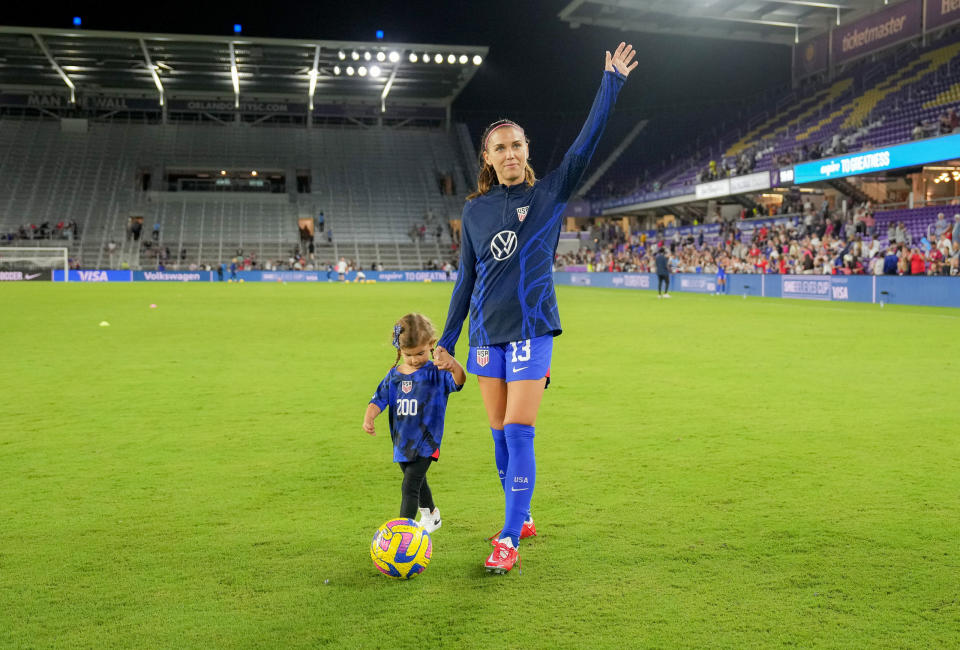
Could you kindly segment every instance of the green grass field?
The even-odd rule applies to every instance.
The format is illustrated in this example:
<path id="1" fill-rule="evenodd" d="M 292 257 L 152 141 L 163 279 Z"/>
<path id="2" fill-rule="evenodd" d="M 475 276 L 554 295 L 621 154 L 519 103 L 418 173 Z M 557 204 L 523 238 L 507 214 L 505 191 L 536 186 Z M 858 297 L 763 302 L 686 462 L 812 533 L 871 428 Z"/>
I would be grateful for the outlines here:
<path id="1" fill-rule="evenodd" d="M 425 574 L 408 583 L 389 580 L 375 570 L 367 553 L 374 528 L 398 512 L 401 485 L 383 415 L 375 439 L 359 428 L 368 398 L 395 358 L 389 342 L 393 320 L 406 311 L 423 311 L 442 325 L 451 285 L 140 284 L 67 285 L 0 285 L 0 321 L 5 347 L 0 396 L 0 647 L 522 647 L 805 647 L 913 648 L 960 647 L 960 418 L 957 310 L 683 295 L 659 302 L 651 292 L 562 287 L 558 294 L 566 333 L 556 342 L 552 378 L 537 425 L 538 477 L 533 507 L 540 536 L 522 545 L 523 572 L 499 577 L 485 575 L 486 538 L 501 526 L 503 507 L 487 424 L 474 377 L 450 402 L 441 461 L 428 474 L 445 523 L 434 535 L 434 558 Z"/>

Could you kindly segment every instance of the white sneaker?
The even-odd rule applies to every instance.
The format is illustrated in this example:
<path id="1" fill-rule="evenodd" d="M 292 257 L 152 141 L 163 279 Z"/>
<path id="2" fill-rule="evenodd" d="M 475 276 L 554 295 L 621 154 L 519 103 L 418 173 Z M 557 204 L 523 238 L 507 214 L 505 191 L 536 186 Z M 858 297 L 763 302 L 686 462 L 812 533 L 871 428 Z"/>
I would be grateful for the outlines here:
<path id="1" fill-rule="evenodd" d="M 437 529 L 441 527 L 442 523 L 440 513 L 438 508 L 434 508 L 432 512 L 425 508 L 420 508 L 420 518 L 419 523 L 428 533 L 432 533 Z"/>
<path id="2" fill-rule="evenodd" d="M 663 295 L 659 294 L 657 296 L 658 300 L 659 299 L 663 298 Z"/>
<path id="3" fill-rule="evenodd" d="M 671 297 L 669 293 L 666 293 L 662 295 L 665 298 L 669 298 Z"/>

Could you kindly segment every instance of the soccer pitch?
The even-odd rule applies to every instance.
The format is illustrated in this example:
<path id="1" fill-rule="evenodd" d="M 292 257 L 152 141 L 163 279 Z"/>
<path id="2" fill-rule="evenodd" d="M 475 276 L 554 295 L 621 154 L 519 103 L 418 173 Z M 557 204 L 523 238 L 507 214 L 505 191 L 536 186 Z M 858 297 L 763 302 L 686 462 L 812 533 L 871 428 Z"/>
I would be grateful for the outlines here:
<path id="1" fill-rule="evenodd" d="M 396 356 L 390 342 L 393 321 L 407 311 L 423 311 L 441 328 L 452 285 L 169 284 L 0 286 L 0 321 L 7 348 L 0 386 L 0 642 L 2 647 L 599 647 L 957 647 L 960 643 L 960 407 L 957 389 L 960 310 L 677 294 L 661 301 L 651 292 L 561 287 L 558 297 L 565 333 L 556 341 L 552 374 L 537 424 L 537 482 L 533 505 L 539 536 L 521 545 L 522 572 L 490 577 L 481 568 L 504 512 L 488 426 L 474 377 L 450 401 L 441 458 L 427 475 L 443 517 L 427 572 L 408 583 L 386 579 L 371 564 L 368 545 L 376 527 L 399 512 L 401 472 L 392 462 L 386 415 L 378 417 L 376 438 L 360 430 L 364 407 Z M 456 351 L 462 360 L 468 348 L 464 333 Z"/>

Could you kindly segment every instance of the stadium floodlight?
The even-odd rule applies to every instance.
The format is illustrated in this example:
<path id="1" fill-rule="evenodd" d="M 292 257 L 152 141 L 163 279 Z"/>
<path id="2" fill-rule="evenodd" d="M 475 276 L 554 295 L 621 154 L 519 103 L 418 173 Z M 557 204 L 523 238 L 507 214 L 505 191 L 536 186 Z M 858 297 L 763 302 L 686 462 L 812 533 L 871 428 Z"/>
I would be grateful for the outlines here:
<path id="1" fill-rule="evenodd" d="M 251 172 L 251 176 L 255 177 L 258 175 L 258 171 L 256 170 L 252 170 Z"/>
<path id="2" fill-rule="evenodd" d="M 309 72 L 309 80 L 310 80 L 308 93 L 309 105 L 309 110 L 313 110 L 314 106 L 314 102 L 313 102 L 317 80 L 319 72 L 319 68 L 320 46 L 316 46 L 314 59 L 312 68 Z"/>
<path id="3" fill-rule="evenodd" d="M 231 40 L 229 44 L 230 57 L 231 63 L 231 75 L 235 96 L 235 108 L 239 108 L 239 77 L 234 44 Z"/>
<path id="4" fill-rule="evenodd" d="M 430 56 L 429 54 L 425 52 L 422 56 L 422 59 L 424 63 L 429 63 L 430 61 Z"/>
<path id="5" fill-rule="evenodd" d="M 417 63 L 419 59 L 418 55 L 414 52 L 411 52 L 409 55 L 408 60 L 409 58 L 410 63 Z"/>
<path id="6" fill-rule="evenodd" d="M 369 51 L 365 51 L 363 56 L 365 61 L 370 61 L 372 56 L 370 52 Z"/>
<path id="7" fill-rule="evenodd" d="M 473 64 L 477 66 L 481 65 L 483 58 L 479 55 L 474 55 L 472 60 Z"/>
<path id="8" fill-rule="evenodd" d="M 394 66 L 381 94 L 381 113 L 386 113 L 385 104 L 385 100 L 389 93 L 392 87 L 394 81 L 396 77 L 399 66 Z"/>
<path id="9" fill-rule="evenodd" d="M 398 62 L 400 58 L 400 54 L 396 51 L 391 51 L 389 54 L 389 58 L 390 62 L 394 63 Z"/>
<path id="10" fill-rule="evenodd" d="M 349 76 L 353 76 L 355 72 L 353 66 L 348 66 L 346 69 L 346 74 Z"/>
<path id="11" fill-rule="evenodd" d="M 142 39 L 138 39 L 144 56 L 147 67 L 159 92 L 160 96 L 159 100 L 160 106 L 164 106 L 165 102 L 165 91 L 158 74 L 159 66 L 153 64 L 150 54 L 144 40 Z"/>
<path id="12" fill-rule="evenodd" d="M 359 60 L 360 56 L 360 54 L 355 50 L 354 49 L 351 53 L 351 59 L 355 61 Z"/>
<path id="13" fill-rule="evenodd" d="M 76 104 L 75 86 L 70 78 L 52 55 L 46 44 L 39 34 L 33 33 L 34 38 L 52 66 L 61 78 L 70 89 L 70 103 Z"/>
<path id="14" fill-rule="evenodd" d="M 45 269 L 62 270 L 63 276 L 63 281 L 69 281 L 69 270 L 68 249 L 64 247 L 0 247 L 0 271 L 9 272 L 21 271 L 27 280 L 36 278 L 39 274 L 31 276 L 29 271 L 40 271 Z"/>
<path id="15" fill-rule="evenodd" d="M 458 59 L 458 62 L 462 65 L 466 64 L 469 60 L 467 55 L 465 54 L 461 54 Z"/>
<path id="16" fill-rule="evenodd" d="M 451 53 L 452 54 L 449 54 L 447 58 L 447 63 L 452 64 L 456 63 L 457 59 L 456 55 Z"/>
<path id="17" fill-rule="evenodd" d="M 370 68 L 369 72 L 371 77 L 375 78 L 379 78 L 382 72 L 380 67 L 375 65 Z"/>
<path id="18" fill-rule="evenodd" d="M 434 62 L 438 64 L 440 64 L 443 62 L 443 58 L 442 54 L 438 53 L 434 56 Z"/>
<path id="19" fill-rule="evenodd" d="M 336 65 L 333 68 L 333 70 L 334 74 L 338 76 L 341 75 L 341 70 L 340 66 Z"/>
<path id="20" fill-rule="evenodd" d="M 376 55 L 376 58 L 378 62 L 384 62 L 386 59 L 386 55 L 387 54 L 382 51 L 378 51 Z"/>
<path id="21" fill-rule="evenodd" d="M 220 170 L 220 175 L 223 176 L 227 175 L 227 171 L 225 170 Z"/>
<path id="22" fill-rule="evenodd" d="M 366 67 L 364 66 L 360 66 L 357 71 L 359 75 L 359 76 L 364 77 L 366 76 L 368 71 Z"/>
<path id="23" fill-rule="evenodd" d="M 338 57 L 340 61 L 345 60 L 346 56 L 346 54 L 342 49 L 338 51 Z"/>

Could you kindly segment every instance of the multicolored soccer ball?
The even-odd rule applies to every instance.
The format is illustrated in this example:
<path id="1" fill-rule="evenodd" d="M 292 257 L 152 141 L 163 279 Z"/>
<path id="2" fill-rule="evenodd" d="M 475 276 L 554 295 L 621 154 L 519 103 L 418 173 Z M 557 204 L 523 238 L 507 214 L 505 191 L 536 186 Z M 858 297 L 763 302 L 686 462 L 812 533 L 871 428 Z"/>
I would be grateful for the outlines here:
<path id="1" fill-rule="evenodd" d="M 432 553 L 432 541 L 429 534 L 414 519 L 398 518 L 386 522 L 378 529 L 372 539 L 370 552 L 374 565 L 383 574 L 395 579 L 410 579 L 422 573 L 429 563 Z"/>

